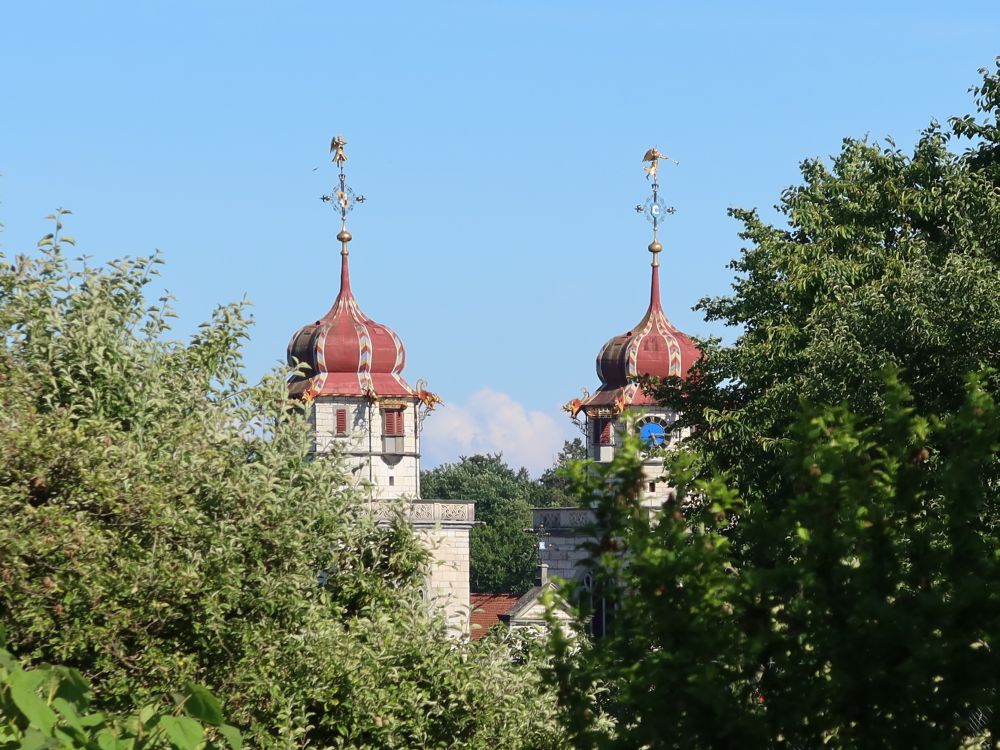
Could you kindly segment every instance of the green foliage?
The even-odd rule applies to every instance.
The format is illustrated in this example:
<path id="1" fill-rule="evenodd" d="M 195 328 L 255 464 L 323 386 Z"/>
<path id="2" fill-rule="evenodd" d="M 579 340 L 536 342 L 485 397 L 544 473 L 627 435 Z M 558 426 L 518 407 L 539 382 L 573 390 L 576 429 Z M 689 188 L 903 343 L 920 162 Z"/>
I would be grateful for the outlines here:
<path id="1" fill-rule="evenodd" d="M 401 517 L 388 524 L 377 524 L 353 494 L 337 458 L 309 460 L 309 433 L 303 409 L 289 409 L 282 373 L 251 387 L 241 378 L 241 348 L 249 322 L 243 305 L 222 306 L 188 343 L 168 340 L 168 301 L 149 306 L 144 292 L 159 259 L 121 260 L 105 268 L 69 264 L 62 254 L 61 213 L 36 258 L 0 259 L 0 505 L 0 623 L 7 625 L 12 653 L 31 664 L 62 663 L 91 680 L 105 712 L 128 714 L 138 705 L 155 704 L 182 684 L 201 683 L 224 700 L 224 709 L 208 693 L 194 689 L 187 708 L 209 723 L 225 713 L 255 747 L 423 747 L 548 746 L 558 742 L 529 667 L 505 673 L 509 658 L 503 648 L 469 650 L 453 640 L 419 600 L 426 555 Z M 190 742 L 196 729 L 184 716 L 163 720 L 163 732 L 175 742 Z M 500 741 L 509 727 L 521 733 Z"/>
<path id="2" fill-rule="evenodd" d="M 604 532 L 593 552 L 595 581 L 615 607 L 612 637 L 583 647 L 577 660 L 566 642 L 556 641 L 558 660 L 552 670 L 577 747 L 953 747 L 1000 740 L 995 636 L 1000 630 L 998 510 L 1000 419 L 995 402 L 1000 358 L 1000 174 L 997 153 L 1000 71 L 983 71 L 983 84 L 974 90 L 978 113 L 925 129 L 912 153 L 849 138 L 829 165 L 819 159 L 802 162 L 803 184 L 785 190 L 778 206 L 788 226 L 770 226 L 753 211 L 734 210 L 749 246 L 732 265 L 738 275 L 731 295 L 700 302 L 706 317 L 741 328 L 731 347 L 712 341 L 688 381 L 646 382 L 696 432 L 668 468 L 679 498 L 650 522 L 638 505 L 634 443 L 611 465 L 577 473 L 581 493 L 597 506 Z M 614 720 L 614 729 L 595 729 L 591 718 L 602 710 Z M 972 139 L 963 155 L 949 149 L 960 139 Z"/>
<path id="3" fill-rule="evenodd" d="M 957 411 L 942 418 L 919 415 L 906 388 L 893 379 L 878 395 L 884 405 L 882 419 L 861 418 L 846 406 L 802 409 L 791 430 L 786 471 L 790 488 L 770 511 L 765 505 L 747 508 L 723 480 L 693 478 L 690 454 L 675 455 L 671 469 L 680 494 L 652 520 L 639 504 L 641 477 L 637 443 L 630 438 L 614 463 L 577 472 L 579 490 L 596 508 L 602 532 L 590 551 L 596 586 L 615 608 L 612 635 L 574 652 L 566 641 L 556 642 L 557 661 L 552 671 L 576 748 L 701 747 L 955 748 L 984 739 L 994 748 L 1000 738 L 1000 702 L 996 689 L 1000 619 L 1000 546 L 995 532 L 979 519 L 997 516 L 1000 491 L 986 471 L 1000 450 L 1000 409 L 984 387 L 985 378 L 973 378 Z M 764 563 L 745 562 L 728 541 L 735 523 L 752 545 L 770 549 Z M 592 720 L 601 710 L 614 719 L 613 727 L 601 730 Z"/>
<path id="4" fill-rule="evenodd" d="M 471 499 L 476 501 L 476 518 L 481 524 L 473 528 L 470 535 L 470 574 L 472 590 L 477 592 L 522 593 L 533 585 L 537 557 L 535 541 L 524 529 L 530 527 L 532 501 L 538 491 L 538 486 L 523 468 L 516 472 L 504 462 L 500 454 L 463 457 L 455 464 L 445 464 L 422 473 L 421 486 L 423 497 L 447 499 Z"/>
<path id="5" fill-rule="evenodd" d="M 577 505 L 577 500 L 572 491 L 572 483 L 569 471 L 574 462 L 582 461 L 587 458 L 586 446 L 581 438 L 576 438 L 570 441 L 566 441 L 553 466 L 543 472 L 538 482 L 542 490 L 535 495 L 535 507 L 573 507 Z"/>
<path id="6" fill-rule="evenodd" d="M 539 480 L 533 480 L 524 468 L 516 471 L 505 463 L 501 454 L 474 455 L 460 458 L 457 463 L 442 465 L 421 474 L 422 496 L 430 498 L 475 500 L 478 525 L 471 531 L 471 590 L 478 592 L 521 594 L 534 585 L 537 565 L 536 540 L 525 531 L 532 524 L 531 507 L 575 506 L 566 469 L 573 461 L 585 458 L 585 448 L 580 438 L 566 442 L 554 465 L 545 471 Z"/>
<path id="7" fill-rule="evenodd" d="M 477 750 L 494 750 L 499 747 L 550 750 L 566 748 L 565 735 L 557 721 L 555 694 L 541 682 L 541 657 L 530 653 L 527 660 L 514 644 L 495 638 L 461 646 L 444 636 L 428 643 L 426 626 L 396 618 L 376 618 L 367 632 L 337 646 L 336 657 L 341 669 L 340 680 L 344 686 L 343 741 L 331 743 L 335 746 L 379 749 L 386 748 L 473 748 Z"/>
<path id="8" fill-rule="evenodd" d="M 970 140 L 972 144 L 966 156 L 976 167 L 989 175 L 994 185 L 1000 185 L 1000 128 L 997 121 L 997 114 L 1000 110 L 1000 57 L 996 59 L 997 69 L 992 71 L 986 68 L 980 69 L 982 82 L 971 89 L 979 116 L 971 115 L 950 118 L 949 123 L 955 136 Z"/>
<path id="9" fill-rule="evenodd" d="M 234 727 L 224 723 L 218 700 L 203 687 L 190 684 L 184 694 L 176 696 L 175 709 L 167 714 L 158 704 L 151 704 L 128 716 L 109 715 L 92 709 L 93 695 L 86 681 L 77 670 L 61 666 L 43 666 L 25 670 L 0 642 L 0 748 L 69 748 L 112 750 L 154 750 L 162 747 L 177 750 L 241 750 L 242 734 Z"/>
<path id="10" fill-rule="evenodd" d="M 801 163 L 803 184 L 785 190 L 778 206 L 788 226 L 772 226 L 748 209 L 730 212 L 743 223 L 742 237 L 750 244 L 731 266 L 738 274 L 732 295 L 701 301 L 706 318 L 738 327 L 742 333 L 731 347 L 712 343 L 689 383 L 666 382 L 657 392 L 694 427 L 705 474 L 723 470 L 748 502 L 783 496 L 788 489 L 782 471 L 789 429 L 800 396 L 821 404 L 846 402 L 857 412 L 879 416 L 886 408 L 879 386 L 886 366 L 897 368 L 919 407 L 933 413 L 953 413 L 963 402 L 963 375 L 1000 361 L 1000 173 L 997 166 L 998 73 L 984 71 L 984 82 L 976 91 L 978 115 L 951 120 L 951 132 L 934 123 L 923 132 L 911 154 L 905 154 L 889 140 L 884 148 L 865 140 L 847 139 L 829 166 L 818 158 Z M 955 154 L 948 146 L 964 136 L 976 139 L 964 155 Z"/>

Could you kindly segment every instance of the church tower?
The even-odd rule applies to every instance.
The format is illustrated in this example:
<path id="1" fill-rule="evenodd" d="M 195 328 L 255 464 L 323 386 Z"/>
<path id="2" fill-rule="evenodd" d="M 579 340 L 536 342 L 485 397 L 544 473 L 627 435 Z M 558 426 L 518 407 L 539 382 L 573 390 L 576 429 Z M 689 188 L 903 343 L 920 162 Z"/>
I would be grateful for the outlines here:
<path id="1" fill-rule="evenodd" d="M 691 339 L 672 324 L 665 314 L 661 301 L 659 255 L 663 249 L 658 233 L 662 219 L 675 211 L 666 205 L 659 191 L 658 175 L 659 161 L 667 158 L 653 147 L 644 154 L 645 171 L 651 182 L 651 196 L 635 210 L 646 215 L 652 225 L 650 293 L 648 306 L 642 319 L 628 331 L 608 339 L 597 355 L 596 366 L 600 386 L 594 394 L 573 400 L 564 407 L 574 419 L 583 421 L 589 458 L 599 462 L 612 462 L 623 435 L 630 433 L 637 434 L 650 446 L 669 447 L 686 435 L 673 426 L 678 416 L 663 407 L 641 389 L 635 379 L 645 375 L 660 377 L 675 376 L 684 378 L 701 353 Z M 579 547 L 594 519 L 591 510 L 576 508 L 540 508 L 533 511 L 533 528 L 539 538 L 540 558 L 554 575 L 570 580 L 577 579 L 587 585 L 586 570 L 581 564 L 588 554 Z M 663 475 L 663 459 L 651 450 L 643 464 L 643 504 L 657 509 L 674 493 Z"/>
<path id="2" fill-rule="evenodd" d="M 345 456 L 357 484 L 363 486 L 373 500 L 419 496 L 419 426 L 427 407 L 433 407 L 433 397 L 426 393 L 419 395 L 402 377 L 406 351 L 394 330 L 365 316 L 351 290 L 348 246 L 352 237 L 346 226 L 348 212 L 366 199 L 346 185 L 344 142 L 338 135 L 331 146 L 339 172 L 339 189 L 322 199 L 339 209 L 342 226 L 339 234 L 341 265 L 339 294 L 330 310 L 320 319 L 301 328 L 290 340 L 287 351 L 288 365 L 302 368 L 289 384 L 290 394 L 313 402 L 314 452 L 323 454 L 335 448 Z"/>
<path id="3" fill-rule="evenodd" d="M 414 389 L 404 379 L 405 349 L 395 331 L 371 319 L 361 309 L 351 289 L 348 248 L 353 236 L 347 229 L 347 214 L 366 199 L 348 187 L 344 170 L 346 142 L 338 135 L 330 145 L 340 182 L 332 193 L 321 198 L 340 213 L 340 289 L 335 301 L 325 316 L 300 328 L 290 340 L 287 350 L 288 365 L 299 368 L 288 384 L 290 397 L 312 403 L 310 415 L 314 455 L 336 453 L 345 459 L 354 485 L 361 490 L 377 517 L 388 519 L 393 501 L 405 502 L 410 520 L 433 557 L 426 588 L 429 601 L 443 609 L 453 631 L 468 632 L 469 580 L 469 532 L 474 522 L 474 503 L 470 500 L 422 500 L 420 489 L 420 430 L 423 419 L 441 400 L 418 384 Z"/>
<path id="4" fill-rule="evenodd" d="M 659 254 L 664 249 L 658 238 L 660 221 L 675 210 L 666 205 L 659 191 L 658 175 L 659 161 L 667 157 L 654 148 L 645 152 L 644 161 L 650 163 L 644 169 L 651 180 L 651 196 L 635 211 L 645 214 L 652 225 L 652 241 L 647 248 L 652 255 L 649 305 L 641 321 L 625 333 L 612 337 L 601 348 L 596 361 L 597 375 L 601 383 L 597 392 L 569 405 L 575 418 L 582 411 L 585 421 L 589 457 L 600 462 L 609 462 L 614 458 L 616 447 L 624 433 L 638 433 L 649 446 L 669 446 L 684 436 L 673 427 L 678 415 L 665 409 L 641 389 L 636 380 L 639 376 L 686 377 L 691 365 L 702 355 L 694 343 L 667 318 L 661 303 Z M 650 505 L 659 506 L 669 496 L 669 487 L 661 479 L 664 464 L 661 458 L 649 457 L 643 466 L 646 479 L 644 498 Z"/>

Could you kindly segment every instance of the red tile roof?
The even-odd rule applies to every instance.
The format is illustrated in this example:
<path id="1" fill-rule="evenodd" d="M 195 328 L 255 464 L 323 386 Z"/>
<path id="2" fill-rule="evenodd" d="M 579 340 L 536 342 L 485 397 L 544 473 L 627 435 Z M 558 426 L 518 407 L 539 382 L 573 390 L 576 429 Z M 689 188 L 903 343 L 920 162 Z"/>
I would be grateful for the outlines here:
<path id="1" fill-rule="evenodd" d="M 473 593 L 470 596 L 470 604 L 472 608 L 470 633 L 473 640 L 479 640 L 486 634 L 489 629 L 500 622 L 499 616 L 506 612 L 518 602 L 519 596 L 506 594 Z"/>

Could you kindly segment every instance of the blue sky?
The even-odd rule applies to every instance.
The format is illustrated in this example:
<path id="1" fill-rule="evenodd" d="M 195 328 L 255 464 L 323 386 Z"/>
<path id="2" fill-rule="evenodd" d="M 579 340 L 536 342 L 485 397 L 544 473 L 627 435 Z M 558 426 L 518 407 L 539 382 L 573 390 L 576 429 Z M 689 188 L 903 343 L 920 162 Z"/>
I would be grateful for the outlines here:
<path id="1" fill-rule="evenodd" d="M 426 378 L 447 404 L 426 423 L 425 458 L 429 465 L 475 451 L 498 451 L 538 472 L 574 430 L 558 407 L 585 387 L 595 388 L 594 355 L 607 337 L 626 330 L 643 315 L 648 289 L 648 224 L 631 209 L 648 194 L 639 158 L 653 144 L 680 162 L 661 178 L 668 201 L 678 209 L 663 231 L 663 305 L 674 323 L 691 334 L 733 336 L 690 310 L 700 297 L 726 293 L 733 278 L 726 265 L 742 247 L 727 207 L 759 207 L 768 216 L 782 189 L 795 182 L 801 159 L 835 153 L 843 136 L 892 136 L 905 147 L 930 120 L 971 111 L 967 89 L 1000 51 L 1000 2 L 955 3 L 629 2 L 319 3 L 19 3 L 0 10 L 0 218 L 4 253 L 28 251 L 47 229 L 42 217 L 58 206 L 69 207 L 79 251 L 100 260 L 161 250 L 167 262 L 161 283 L 178 297 L 178 335 L 187 335 L 219 303 L 248 296 L 257 322 L 245 355 L 253 378 L 279 362 L 291 333 L 327 310 L 337 292 L 337 220 L 318 199 L 336 179 L 326 151 L 334 133 L 347 137 L 349 182 L 370 200 L 351 214 L 353 287 L 364 311 L 397 330 L 408 350 L 407 379 Z"/>

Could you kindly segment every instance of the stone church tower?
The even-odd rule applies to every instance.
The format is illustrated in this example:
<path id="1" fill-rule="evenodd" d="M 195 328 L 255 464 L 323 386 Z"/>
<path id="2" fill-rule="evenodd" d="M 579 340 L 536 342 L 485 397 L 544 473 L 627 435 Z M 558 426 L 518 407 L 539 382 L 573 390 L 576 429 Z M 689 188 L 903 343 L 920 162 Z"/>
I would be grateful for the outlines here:
<path id="1" fill-rule="evenodd" d="M 335 453 L 343 457 L 354 481 L 378 516 L 388 518 L 394 501 L 405 502 L 410 520 L 433 556 L 426 589 L 431 604 L 441 607 L 454 631 L 468 632 L 469 608 L 469 532 L 474 522 L 473 501 L 427 500 L 420 497 L 420 432 L 422 421 L 439 399 L 421 387 L 413 388 L 402 378 L 406 351 L 394 330 L 369 318 L 362 311 L 351 289 L 348 245 L 353 238 L 346 228 L 347 215 L 356 204 L 365 201 L 347 186 L 343 166 L 346 159 L 343 139 L 338 136 L 330 147 L 339 170 L 339 188 L 324 199 L 340 211 L 341 272 L 339 293 L 330 310 L 321 318 L 298 329 L 287 348 L 288 365 L 301 368 L 289 383 L 289 395 L 312 403 L 313 452 L 318 455 Z"/>
<path id="2" fill-rule="evenodd" d="M 634 379 L 642 375 L 686 377 L 690 368 L 702 354 L 691 340 L 668 320 L 661 303 L 659 254 L 663 248 L 657 237 L 660 222 L 665 215 L 673 212 L 659 194 L 658 163 L 664 156 L 654 148 L 647 151 L 643 160 L 651 165 L 644 168 L 651 180 L 652 194 L 637 211 L 645 214 L 652 224 L 653 238 L 647 249 L 652 255 L 649 304 L 640 322 L 624 333 L 608 339 L 597 355 L 596 366 L 600 386 L 595 393 L 570 402 L 564 408 L 584 424 L 589 457 L 599 462 L 611 462 L 624 433 L 638 433 L 649 446 L 669 447 L 686 435 L 673 427 L 678 415 L 665 409 L 639 387 Z M 581 528 L 593 523 L 593 514 L 585 508 L 535 509 L 533 520 L 534 529 L 540 540 L 540 556 L 552 574 L 570 580 L 585 580 L 586 572 L 580 564 L 587 554 L 578 548 L 583 539 Z M 663 459 L 651 452 L 644 462 L 643 502 L 651 508 L 659 508 L 674 492 L 663 476 Z"/>

